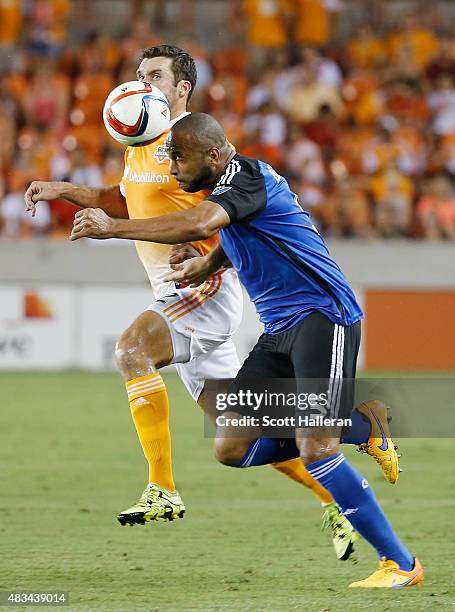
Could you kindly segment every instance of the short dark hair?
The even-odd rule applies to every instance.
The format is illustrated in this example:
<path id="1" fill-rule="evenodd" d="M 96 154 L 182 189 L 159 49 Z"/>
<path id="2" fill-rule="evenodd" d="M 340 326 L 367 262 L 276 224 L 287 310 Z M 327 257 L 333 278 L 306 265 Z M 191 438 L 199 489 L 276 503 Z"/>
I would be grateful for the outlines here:
<path id="1" fill-rule="evenodd" d="M 165 57 L 173 59 L 171 68 L 174 75 L 175 85 L 181 80 L 188 80 L 191 84 L 191 89 L 188 95 L 188 100 L 191 96 L 197 83 L 197 73 L 195 61 L 192 56 L 179 47 L 168 45 L 157 45 L 144 50 L 141 55 L 141 61 L 145 59 L 149 59 L 157 57 Z"/>

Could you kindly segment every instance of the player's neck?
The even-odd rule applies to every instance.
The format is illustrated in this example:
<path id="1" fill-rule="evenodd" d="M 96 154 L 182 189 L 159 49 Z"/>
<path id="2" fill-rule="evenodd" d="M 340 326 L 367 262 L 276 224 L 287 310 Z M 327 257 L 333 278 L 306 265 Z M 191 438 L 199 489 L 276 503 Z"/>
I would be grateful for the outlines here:
<path id="1" fill-rule="evenodd" d="M 172 107 L 170 115 L 170 119 L 171 121 L 175 119 L 184 113 L 187 112 L 187 108 L 186 101 L 177 101 L 175 105 Z"/>
<path id="2" fill-rule="evenodd" d="M 227 167 L 233 158 L 236 154 L 236 150 L 231 147 L 229 147 L 228 151 L 227 151 L 223 161 L 222 162 L 222 168 L 220 173 L 220 177 L 225 171 Z"/>
<path id="3" fill-rule="evenodd" d="M 220 161 L 220 170 L 217 174 L 212 185 L 209 187 L 212 188 L 216 185 L 234 156 L 236 155 L 236 151 L 230 147 L 229 148 L 225 155 Z"/>

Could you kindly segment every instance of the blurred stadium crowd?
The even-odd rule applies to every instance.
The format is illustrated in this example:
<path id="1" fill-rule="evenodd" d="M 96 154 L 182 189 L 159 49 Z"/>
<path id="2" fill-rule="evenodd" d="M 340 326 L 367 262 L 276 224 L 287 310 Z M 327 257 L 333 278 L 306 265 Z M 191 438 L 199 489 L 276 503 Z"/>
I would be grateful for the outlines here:
<path id="1" fill-rule="evenodd" d="M 430 27 L 414 12 L 375 30 L 367 23 L 340 37 L 336 32 L 344 6 L 341 0 L 235 0 L 229 4 L 230 17 L 224 26 L 231 35 L 209 51 L 196 43 L 196 36 L 164 41 L 154 21 L 132 12 L 121 37 L 110 36 L 101 28 L 87 28 L 76 44 L 69 43 L 79 0 L 0 0 L 0 236 L 19 238 L 35 235 L 66 236 L 75 210 L 58 201 L 42 205 L 34 222 L 24 213 L 23 192 L 32 179 L 64 180 L 96 186 L 120 181 L 123 167 L 123 150 L 106 135 L 100 114 L 107 93 L 118 83 L 134 79 L 141 49 L 159 42 L 173 42 L 191 52 L 197 61 L 199 81 L 190 109 L 210 112 L 220 121 L 239 152 L 265 159 L 288 178 L 302 205 L 307 208 L 326 235 L 367 238 L 404 236 L 412 238 L 455 239 L 455 30 L 450 22 L 433 17 Z"/>

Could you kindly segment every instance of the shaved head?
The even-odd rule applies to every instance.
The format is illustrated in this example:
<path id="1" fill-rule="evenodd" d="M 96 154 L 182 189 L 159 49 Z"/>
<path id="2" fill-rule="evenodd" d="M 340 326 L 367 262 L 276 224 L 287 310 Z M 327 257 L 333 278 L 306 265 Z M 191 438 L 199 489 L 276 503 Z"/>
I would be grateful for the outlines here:
<path id="1" fill-rule="evenodd" d="M 185 135 L 191 144 L 201 150 L 213 148 L 221 149 L 225 146 L 228 145 L 224 131 L 222 127 L 214 118 L 207 114 L 203 113 L 191 113 L 180 120 L 172 127 L 172 136 L 181 136 Z"/>
<path id="2" fill-rule="evenodd" d="M 180 119 L 173 127 L 167 142 L 168 153 L 171 160 L 170 171 L 184 191 L 191 192 L 213 188 L 219 178 L 235 152 L 227 140 L 223 128 L 213 117 L 204 113 L 192 113 Z"/>

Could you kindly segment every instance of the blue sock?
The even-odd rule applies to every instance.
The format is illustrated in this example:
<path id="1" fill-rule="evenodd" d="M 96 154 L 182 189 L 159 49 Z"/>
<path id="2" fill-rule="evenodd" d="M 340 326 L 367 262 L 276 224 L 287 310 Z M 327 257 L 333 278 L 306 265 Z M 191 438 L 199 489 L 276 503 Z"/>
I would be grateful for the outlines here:
<path id="1" fill-rule="evenodd" d="M 354 409 L 351 414 L 352 425 L 347 431 L 343 432 L 341 439 L 341 444 L 351 444 L 358 445 L 367 442 L 371 432 L 371 422 L 358 411 Z"/>
<path id="2" fill-rule="evenodd" d="M 294 439 L 288 438 L 284 438 L 280 439 L 263 437 L 253 442 L 243 457 L 239 467 L 248 467 L 264 465 L 272 463 L 286 461 L 300 456 Z M 346 433 L 342 436 L 341 442 L 347 444 L 353 444 L 358 445 L 364 442 L 367 442 L 371 431 L 371 426 L 368 420 L 363 417 L 357 410 L 353 410 L 351 417 L 352 421 L 352 425 Z"/>
<path id="3" fill-rule="evenodd" d="M 242 459 L 241 464 L 237 467 L 248 467 L 264 465 L 272 463 L 286 461 L 300 456 L 299 452 L 295 444 L 295 440 L 291 438 L 287 439 L 285 438 L 281 439 L 267 438 L 263 437 L 258 439 L 252 443 Z"/>
<path id="4" fill-rule="evenodd" d="M 355 529 L 376 549 L 380 558 L 385 557 L 396 562 L 403 571 L 410 571 L 414 565 L 413 557 L 397 537 L 375 497 L 368 483 L 354 467 L 350 465 L 342 453 L 312 463 L 306 467 L 308 472 L 329 491 Z"/>

